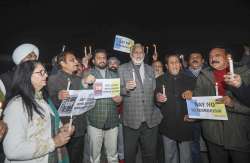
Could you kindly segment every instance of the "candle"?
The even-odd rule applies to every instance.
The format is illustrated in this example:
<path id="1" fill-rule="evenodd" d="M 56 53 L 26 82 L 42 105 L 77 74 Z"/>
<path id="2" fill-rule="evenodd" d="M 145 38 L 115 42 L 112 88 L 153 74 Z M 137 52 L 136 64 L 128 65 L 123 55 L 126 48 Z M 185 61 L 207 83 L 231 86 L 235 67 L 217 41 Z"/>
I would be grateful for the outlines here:
<path id="1" fill-rule="evenodd" d="M 88 47 L 84 46 L 84 53 L 86 57 L 87 55 L 87 48 Z"/>
<path id="2" fill-rule="evenodd" d="M 1 118 L 2 114 L 3 109 L 2 108 L 3 102 L 0 101 L 0 116 Z"/>
<path id="3" fill-rule="evenodd" d="M 181 53 L 180 58 L 182 62 L 183 64 L 184 62 L 184 55 L 182 54 Z"/>
<path id="4" fill-rule="evenodd" d="M 67 91 L 69 91 L 71 82 L 70 79 L 71 78 L 68 78 Z"/>
<path id="5" fill-rule="evenodd" d="M 90 45 L 89 48 L 90 54 L 92 54 L 92 47 Z"/>
<path id="6" fill-rule="evenodd" d="M 135 81 L 135 71 L 136 70 L 132 69 L 133 81 Z"/>
<path id="7" fill-rule="evenodd" d="M 66 47 L 66 45 L 63 45 L 62 50 L 62 52 L 64 52 Z"/>
<path id="8" fill-rule="evenodd" d="M 146 46 L 146 53 L 147 55 L 149 51 L 149 47 L 147 46 Z"/>
<path id="9" fill-rule="evenodd" d="M 69 126 L 69 131 L 71 131 L 72 124 L 73 120 L 73 111 L 74 107 L 73 107 L 71 112 Z M 67 78 L 68 82 L 67 87 L 67 91 L 69 91 L 71 82 L 70 78 Z"/>
<path id="10" fill-rule="evenodd" d="M 154 54 L 158 53 L 157 52 L 156 44 L 153 44 L 154 50 Z"/>
<path id="11" fill-rule="evenodd" d="M 234 75 L 234 71 L 233 62 L 232 58 L 230 56 L 228 57 L 229 63 L 229 67 L 230 75 L 233 76 Z"/>
<path id="12" fill-rule="evenodd" d="M 219 96 L 218 87 L 218 83 L 216 81 L 215 86 L 216 96 Z"/>
<path id="13" fill-rule="evenodd" d="M 73 108 L 75 107 L 73 107 L 71 112 L 69 124 L 69 131 L 71 131 L 73 119 Z"/>
<path id="14" fill-rule="evenodd" d="M 164 85 L 162 85 L 162 92 L 165 97 L 166 95 L 166 90 Z"/>

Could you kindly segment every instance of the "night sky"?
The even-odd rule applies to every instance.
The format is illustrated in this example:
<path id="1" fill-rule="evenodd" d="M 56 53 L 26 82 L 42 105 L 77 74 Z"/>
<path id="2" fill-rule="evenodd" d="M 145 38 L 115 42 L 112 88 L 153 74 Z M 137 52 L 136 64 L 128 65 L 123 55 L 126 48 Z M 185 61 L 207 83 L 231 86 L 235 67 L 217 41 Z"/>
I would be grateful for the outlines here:
<path id="1" fill-rule="evenodd" d="M 60 52 L 63 44 L 67 45 L 67 49 L 76 51 L 78 56 L 82 55 L 84 45 L 91 45 L 95 48 L 104 48 L 108 50 L 111 55 L 117 55 L 124 63 L 127 58 L 126 54 L 112 50 L 115 35 L 118 34 L 129 37 L 135 40 L 151 47 L 152 43 L 157 43 L 161 57 L 168 51 L 177 51 L 185 54 L 191 49 L 196 49 L 201 50 L 206 54 L 209 47 L 217 43 L 237 44 L 250 43 L 250 2 L 241 0 L 229 0 L 205 1 L 201 0 L 197 1 L 190 0 L 182 1 L 177 0 L 158 2 L 156 0 L 152 1 L 87 1 L 39 0 L 0 0 L 0 19 L 1 23 L 0 34 L 1 38 L 0 51 L 0 55 L 1 73 L 11 68 L 13 65 L 11 58 L 12 52 L 19 44 L 27 42 L 32 43 L 38 46 L 40 50 L 40 59 L 44 62 L 50 62 L 51 58 Z"/>

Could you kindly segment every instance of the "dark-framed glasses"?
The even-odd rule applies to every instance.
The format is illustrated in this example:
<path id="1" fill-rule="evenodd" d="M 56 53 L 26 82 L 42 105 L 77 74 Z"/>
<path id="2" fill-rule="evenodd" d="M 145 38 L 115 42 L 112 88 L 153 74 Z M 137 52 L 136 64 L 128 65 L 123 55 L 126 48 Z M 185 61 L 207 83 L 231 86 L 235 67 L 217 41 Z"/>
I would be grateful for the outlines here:
<path id="1" fill-rule="evenodd" d="M 34 72 L 34 74 L 38 74 L 37 73 L 41 75 L 42 76 L 43 76 L 48 74 L 46 70 L 45 69 L 38 72 Z"/>

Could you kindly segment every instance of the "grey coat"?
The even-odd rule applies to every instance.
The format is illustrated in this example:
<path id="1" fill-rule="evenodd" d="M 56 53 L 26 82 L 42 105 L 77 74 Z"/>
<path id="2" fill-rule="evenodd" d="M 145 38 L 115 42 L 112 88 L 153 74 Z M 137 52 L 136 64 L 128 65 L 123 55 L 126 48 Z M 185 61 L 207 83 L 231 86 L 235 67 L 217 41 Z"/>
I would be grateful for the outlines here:
<path id="1" fill-rule="evenodd" d="M 137 85 L 135 89 L 129 92 L 126 91 L 126 82 L 129 80 L 133 80 L 132 69 L 134 68 L 131 62 L 124 64 L 120 66 L 119 70 L 118 70 L 121 81 L 121 94 L 123 97 L 123 115 L 122 113 L 123 124 L 128 127 L 135 129 L 138 129 L 144 120 L 147 124 L 149 128 L 151 128 L 156 126 L 161 122 L 162 116 L 159 110 L 155 107 L 154 102 L 154 92 L 156 85 L 154 74 L 152 69 L 149 65 L 145 64 L 144 63 L 144 68 L 145 78 L 143 84 L 140 84 L 139 78 L 136 76 L 135 80 L 136 80 Z"/>
<path id="2" fill-rule="evenodd" d="M 250 152 L 250 108 L 246 106 L 239 102 L 228 88 L 226 88 L 227 94 L 233 98 L 234 102 L 234 108 L 226 107 L 228 117 L 228 121 L 210 120 L 202 120 L 202 128 L 205 139 L 215 144 L 224 146 L 225 149 Z M 196 87 L 194 93 L 195 96 L 215 96 L 214 77 L 211 68 L 206 69 L 202 70 L 197 80 Z M 249 79 L 250 71 L 246 67 L 242 67 L 235 70 L 235 74 L 236 73 L 241 75 L 242 79 L 245 83 L 249 83 L 250 77 Z"/>

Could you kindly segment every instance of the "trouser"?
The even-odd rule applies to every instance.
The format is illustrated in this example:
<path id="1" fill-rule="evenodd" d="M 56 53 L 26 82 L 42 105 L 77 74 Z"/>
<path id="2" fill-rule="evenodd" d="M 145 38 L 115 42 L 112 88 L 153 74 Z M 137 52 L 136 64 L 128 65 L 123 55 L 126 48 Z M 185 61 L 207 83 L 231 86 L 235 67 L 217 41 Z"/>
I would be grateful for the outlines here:
<path id="1" fill-rule="evenodd" d="M 193 137 L 193 141 L 191 145 L 192 159 L 193 163 L 201 163 L 201 157 L 200 148 L 200 144 L 201 130 L 200 123 L 194 123 L 192 127 Z"/>
<path id="2" fill-rule="evenodd" d="M 123 132 L 123 128 L 122 124 L 119 124 L 118 131 L 118 147 L 117 148 L 118 152 L 118 156 L 119 160 L 124 160 L 124 143 Z"/>
<path id="3" fill-rule="evenodd" d="M 84 136 L 80 136 L 78 137 L 72 137 L 69 142 L 66 146 L 69 154 L 70 163 L 81 163 L 83 162 L 83 158 L 84 144 Z"/>
<path id="4" fill-rule="evenodd" d="M 157 163 L 164 163 L 165 162 L 164 159 L 164 148 L 162 135 L 159 133 L 158 135 L 157 150 Z"/>
<path id="5" fill-rule="evenodd" d="M 146 123 L 142 123 L 140 127 L 138 129 L 134 129 L 124 126 L 123 125 L 124 144 L 124 148 L 125 162 L 128 163 L 135 163 L 137 150 L 138 149 L 138 145 L 140 145 L 140 147 L 142 155 L 142 159 L 143 163 L 155 163 L 156 161 L 156 152 L 157 140 L 158 130 L 158 126 L 151 128 L 148 127 Z"/>
<path id="6" fill-rule="evenodd" d="M 105 130 L 96 128 L 90 125 L 89 125 L 87 129 L 88 137 L 89 135 L 90 158 L 90 162 L 93 163 L 100 163 L 100 161 L 102 145 L 104 142 L 105 150 L 107 155 L 107 159 L 109 163 L 118 163 L 117 144 L 118 131 L 118 127 L 115 127 L 111 129 Z"/>
<path id="7" fill-rule="evenodd" d="M 4 154 L 2 142 L 0 144 L 0 163 L 3 163 L 5 159 L 5 154 Z"/>
<path id="8" fill-rule="evenodd" d="M 250 161 L 250 153 L 248 152 L 243 152 L 232 150 L 225 150 L 223 146 L 217 145 L 208 141 L 208 143 L 207 141 L 208 147 L 209 155 L 211 163 L 249 163 Z"/>
<path id="9" fill-rule="evenodd" d="M 165 155 L 165 163 L 192 163 L 191 146 L 192 141 L 183 141 L 181 142 L 173 140 L 165 136 L 163 136 L 164 151 Z"/>
<path id="10" fill-rule="evenodd" d="M 90 149 L 89 145 L 90 147 L 89 142 L 89 138 L 88 134 L 86 134 L 84 144 L 84 154 L 83 159 L 84 157 L 84 163 L 89 163 L 90 161 Z"/>

